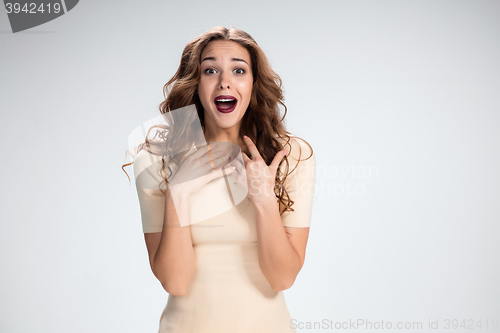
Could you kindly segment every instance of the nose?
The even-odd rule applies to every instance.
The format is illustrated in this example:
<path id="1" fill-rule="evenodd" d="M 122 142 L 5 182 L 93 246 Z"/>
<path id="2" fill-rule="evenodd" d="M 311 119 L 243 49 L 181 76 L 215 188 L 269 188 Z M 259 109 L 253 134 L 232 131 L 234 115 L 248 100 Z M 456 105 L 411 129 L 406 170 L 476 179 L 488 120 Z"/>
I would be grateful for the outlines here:
<path id="1" fill-rule="evenodd" d="M 223 72 L 220 76 L 219 88 L 222 89 L 230 89 L 231 83 L 230 85 L 230 80 L 229 75 L 225 74 L 225 72 Z"/>

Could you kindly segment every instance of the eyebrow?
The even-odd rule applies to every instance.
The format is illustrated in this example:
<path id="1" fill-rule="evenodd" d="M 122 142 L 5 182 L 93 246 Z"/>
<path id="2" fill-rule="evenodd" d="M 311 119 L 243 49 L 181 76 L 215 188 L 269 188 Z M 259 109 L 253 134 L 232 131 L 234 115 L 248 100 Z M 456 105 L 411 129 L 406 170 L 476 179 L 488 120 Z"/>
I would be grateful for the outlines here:
<path id="1" fill-rule="evenodd" d="M 237 61 L 246 63 L 248 66 L 248 64 L 244 59 L 238 58 L 232 58 L 231 61 Z M 216 60 L 215 57 L 205 57 L 201 62 L 201 63 L 206 60 L 214 60 L 214 61 Z"/>

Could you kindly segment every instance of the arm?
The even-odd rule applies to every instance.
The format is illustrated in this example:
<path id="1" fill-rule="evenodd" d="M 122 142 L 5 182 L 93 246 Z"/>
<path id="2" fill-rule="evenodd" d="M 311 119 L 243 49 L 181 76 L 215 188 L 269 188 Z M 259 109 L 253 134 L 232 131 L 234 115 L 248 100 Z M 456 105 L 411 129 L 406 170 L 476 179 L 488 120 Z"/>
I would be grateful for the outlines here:
<path id="1" fill-rule="evenodd" d="M 257 222 L 258 247 L 260 268 L 270 284 L 272 288 L 276 292 L 290 288 L 293 284 L 304 263 L 305 257 L 305 253 L 309 232 L 309 228 L 302 228 L 284 227 L 278 209 L 278 203 L 274 200 L 266 205 L 259 205 L 255 206 Z"/>
<path id="2" fill-rule="evenodd" d="M 151 268 L 154 274 L 161 283 L 163 287 L 170 295 L 181 296 L 185 294 L 194 271 L 194 252 L 192 243 L 190 226 L 181 227 L 173 202 L 173 198 L 169 189 L 167 189 L 165 197 L 165 216 L 163 225 L 163 229 L 161 233 L 145 233 L 145 240 L 149 255 Z M 183 214 L 187 211 L 186 201 L 182 201 L 176 198 L 174 202 L 181 203 Z"/>
<path id="3" fill-rule="evenodd" d="M 287 152 L 283 150 L 277 153 L 270 165 L 266 166 L 256 147 L 249 137 L 244 137 L 245 142 L 252 156 L 251 160 L 244 152 L 243 155 L 248 182 L 248 196 L 253 203 L 256 212 L 259 256 L 260 267 L 274 291 L 279 291 L 290 288 L 293 284 L 304 263 L 311 216 L 312 202 L 314 192 L 315 164 L 314 154 L 308 161 L 301 161 L 296 171 L 287 177 L 284 185 L 289 195 L 294 199 L 293 212 L 286 212 L 280 215 L 279 210 L 279 205 L 274 194 L 275 176 L 279 163 Z M 289 160 L 297 161 L 298 144 L 294 143 L 295 148 L 290 156 Z"/>
<path id="4" fill-rule="evenodd" d="M 148 252 L 151 269 L 166 291 L 172 295 L 181 296 L 185 294 L 194 271 L 195 264 L 189 217 L 188 201 L 191 194 L 212 180 L 224 175 L 222 169 L 206 174 L 205 165 L 210 171 L 210 159 L 206 160 L 207 147 L 200 149 L 187 158 L 185 163 L 169 181 L 177 185 L 167 186 L 165 196 L 156 188 L 160 179 L 156 179 L 161 163 L 151 164 L 148 155 L 144 153 L 137 158 L 134 170 L 136 177 L 137 187 L 141 208 L 146 245 Z M 185 174 L 191 175 L 195 172 L 200 172 L 204 175 L 189 181 L 182 181 L 186 178 Z M 224 165 L 223 157 L 213 159 L 217 166 Z M 235 169 L 225 169 L 226 175 Z M 145 170 L 144 166 L 152 168 Z"/>

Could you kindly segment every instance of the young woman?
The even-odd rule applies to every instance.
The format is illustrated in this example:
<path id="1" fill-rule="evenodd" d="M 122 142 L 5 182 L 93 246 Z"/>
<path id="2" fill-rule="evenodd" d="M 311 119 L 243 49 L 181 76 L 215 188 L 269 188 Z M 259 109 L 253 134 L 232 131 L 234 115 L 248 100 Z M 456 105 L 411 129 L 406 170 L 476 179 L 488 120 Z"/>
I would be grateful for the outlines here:
<path id="1" fill-rule="evenodd" d="M 315 157 L 309 144 L 286 131 L 283 121 L 286 112 L 280 78 L 271 68 L 262 50 L 248 33 L 234 28 L 216 27 L 190 42 L 184 49 L 179 67 L 173 78 L 165 85 L 166 99 L 159 107 L 162 115 L 194 104 L 207 142 L 224 147 L 224 143 L 231 143 L 240 148 L 243 161 L 233 158 L 230 169 L 214 168 L 214 161 L 219 166 L 227 163 L 231 156 L 214 156 L 216 149 L 214 145 L 196 149 L 190 158 L 191 166 L 212 166 L 208 173 L 194 182 L 184 182 L 179 191 L 172 191 L 169 185 L 181 174 L 188 175 L 194 171 L 182 161 L 172 169 L 169 163 L 175 164 L 175 158 L 157 158 L 150 139 L 141 145 L 134 161 L 134 174 L 137 176 L 145 162 L 155 158 L 159 163 L 164 183 L 154 190 L 138 188 L 144 234 L 152 271 L 169 295 L 167 304 L 161 316 L 159 332 L 189 333 L 228 332 L 276 333 L 295 332 L 282 291 L 292 286 L 304 263 L 311 216 L 315 177 Z M 246 172 L 247 192 L 245 199 L 219 214 L 196 223 L 182 226 L 180 217 L 191 217 L 190 211 L 196 213 L 196 207 L 189 207 L 192 196 L 203 191 L 211 184 L 211 196 L 219 195 L 217 188 L 234 180 L 238 169 Z M 168 144 L 168 134 L 166 141 L 157 141 L 157 146 Z M 158 178 L 151 177 L 148 182 L 158 184 Z M 284 107 L 284 115 L 280 116 L 279 103 Z"/>

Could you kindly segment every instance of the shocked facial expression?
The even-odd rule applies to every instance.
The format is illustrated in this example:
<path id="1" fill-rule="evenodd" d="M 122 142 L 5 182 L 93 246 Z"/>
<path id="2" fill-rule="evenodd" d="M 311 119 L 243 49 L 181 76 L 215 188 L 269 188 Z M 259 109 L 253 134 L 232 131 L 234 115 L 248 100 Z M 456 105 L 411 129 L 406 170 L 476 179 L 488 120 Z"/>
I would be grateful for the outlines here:
<path id="1" fill-rule="evenodd" d="M 232 41 L 221 41 L 217 40 L 211 42 L 207 45 L 202 53 L 201 60 L 201 75 L 198 87 L 198 94 L 204 109 L 205 126 L 213 130 L 219 129 L 227 129 L 238 126 L 248 107 L 251 97 L 253 82 L 252 66 L 249 52 L 244 47 L 237 43 Z"/>

